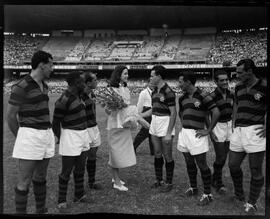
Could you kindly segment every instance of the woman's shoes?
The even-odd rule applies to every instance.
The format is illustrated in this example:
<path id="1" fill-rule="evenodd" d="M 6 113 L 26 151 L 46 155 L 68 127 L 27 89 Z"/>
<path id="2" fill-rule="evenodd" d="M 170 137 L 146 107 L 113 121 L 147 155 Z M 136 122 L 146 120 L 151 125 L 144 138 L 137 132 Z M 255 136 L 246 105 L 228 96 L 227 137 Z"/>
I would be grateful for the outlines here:
<path id="1" fill-rule="evenodd" d="M 123 186 L 125 183 L 125 182 L 121 180 L 120 181 L 120 182 Z M 116 180 L 112 179 L 112 183 L 115 183 L 115 181 Z"/>
<path id="2" fill-rule="evenodd" d="M 113 186 L 113 188 L 118 189 L 120 191 L 128 191 L 128 189 L 129 188 L 125 187 L 122 183 L 121 186 L 118 186 L 118 185 L 114 183 Z"/>

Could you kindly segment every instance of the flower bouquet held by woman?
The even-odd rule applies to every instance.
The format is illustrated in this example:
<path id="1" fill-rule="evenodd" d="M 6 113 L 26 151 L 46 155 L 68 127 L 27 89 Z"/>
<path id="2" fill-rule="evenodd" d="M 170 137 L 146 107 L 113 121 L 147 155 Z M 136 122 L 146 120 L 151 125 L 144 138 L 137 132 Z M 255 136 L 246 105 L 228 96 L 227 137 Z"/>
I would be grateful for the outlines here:
<path id="1" fill-rule="evenodd" d="M 126 104 L 121 96 L 111 87 L 106 87 L 99 91 L 96 91 L 96 98 L 97 102 L 101 104 L 101 106 L 108 110 L 109 111 L 113 114 L 117 116 L 117 119 L 120 120 L 119 124 L 119 128 L 125 128 L 136 129 L 138 125 L 138 123 L 143 126 L 143 127 L 148 128 L 150 127 L 149 123 L 140 116 L 138 112 L 137 107 L 134 105 L 130 105 Z"/>

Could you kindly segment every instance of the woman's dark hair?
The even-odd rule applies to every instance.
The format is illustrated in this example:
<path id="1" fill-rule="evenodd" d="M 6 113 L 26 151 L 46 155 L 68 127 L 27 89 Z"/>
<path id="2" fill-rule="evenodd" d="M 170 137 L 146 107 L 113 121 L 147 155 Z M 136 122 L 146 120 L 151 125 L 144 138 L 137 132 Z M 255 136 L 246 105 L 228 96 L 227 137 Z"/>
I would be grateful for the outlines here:
<path id="1" fill-rule="evenodd" d="M 51 54 L 44 51 L 40 51 L 42 50 L 35 52 L 32 57 L 31 60 L 31 65 L 32 69 L 36 69 L 38 67 L 39 63 L 43 63 L 46 64 L 49 62 L 49 58 L 52 59 L 53 59 Z"/>
<path id="2" fill-rule="evenodd" d="M 109 85 L 112 87 L 117 87 L 118 89 L 120 82 L 122 73 L 124 69 L 127 69 L 127 67 L 123 65 L 118 65 L 118 67 L 117 65 L 111 75 L 109 82 Z M 125 82 L 124 84 L 125 88 L 127 85 Z"/>

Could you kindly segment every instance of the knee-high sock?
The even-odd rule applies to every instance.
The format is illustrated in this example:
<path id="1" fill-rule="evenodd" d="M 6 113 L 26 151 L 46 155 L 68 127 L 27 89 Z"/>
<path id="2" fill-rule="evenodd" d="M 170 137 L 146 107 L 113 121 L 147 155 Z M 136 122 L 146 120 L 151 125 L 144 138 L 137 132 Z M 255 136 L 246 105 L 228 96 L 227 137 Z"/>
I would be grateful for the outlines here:
<path id="1" fill-rule="evenodd" d="M 36 212 L 38 213 L 42 213 L 44 211 L 46 203 L 46 180 L 41 182 L 40 182 L 33 180 L 32 181 L 33 185 L 33 189 L 36 203 Z"/>
<path id="2" fill-rule="evenodd" d="M 163 157 L 159 158 L 154 158 L 154 163 L 156 178 L 157 181 L 162 181 L 163 179 L 163 166 L 164 162 Z"/>
<path id="3" fill-rule="evenodd" d="M 252 177 L 251 176 L 250 188 L 249 199 L 248 203 L 253 204 L 253 205 L 256 204 L 257 200 L 258 200 L 261 190 L 264 184 L 264 177 L 263 177 L 259 179 L 255 179 Z"/>
<path id="4" fill-rule="evenodd" d="M 76 199 L 80 199 L 84 194 L 84 172 L 73 172 L 74 182 L 75 185 L 74 196 Z"/>
<path id="5" fill-rule="evenodd" d="M 58 199 L 58 203 L 62 203 L 66 202 L 66 198 L 68 185 L 69 179 L 65 179 L 59 175 L 59 184 Z"/>
<path id="6" fill-rule="evenodd" d="M 27 201 L 28 197 L 29 189 L 25 191 L 19 190 L 16 186 L 15 188 L 15 199 L 16 213 L 19 214 L 26 214 L 27 212 Z"/>
<path id="7" fill-rule="evenodd" d="M 217 187 L 219 187 L 223 186 L 222 179 L 222 169 L 224 165 L 220 164 L 214 163 L 213 168 L 214 166 L 213 180 L 216 181 L 217 185 Z"/>
<path id="8" fill-rule="evenodd" d="M 243 196 L 244 195 L 243 184 L 242 186 L 243 182 L 243 173 L 241 169 L 236 170 L 232 169 L 230 169 L 230 173 L 233 181 L 234 187 L 234 191 L 235 195 L 239 196 Z"/>
<path id="9" fill-rule="evenodd" d="M 211 171 L 208 167 L 206 170 L 200 170 L 202 179 L 204 186 L 204 194 L 210 194 L 211 192 Z"/>
<path id="10" fill-rule="evenodd" d="M 170 184 L 172 184 L 173 175 L 174 171 L 174 168 L 175 164 L 173 159 L 171 162 L 167 162 L 165 163 L 166 171 L 166 182 Z"/>
<path id="11" fill-rule="evenodd" d="M 88 176 L 88 183 L 94 183 L 95 181 L 96 165 L 96 158 L 95 160 L 91 160 L 87 159 L 86 170 L 87 168 Z"/>
<path id="12" fill-rule="evenodd" d="M 191 164 L 193 165 L 187 164 L 187 171 L 189 178 L 190 183 L 190 187 L 195 188 L 197 188 L 197 169 L 196 164 Z"/>

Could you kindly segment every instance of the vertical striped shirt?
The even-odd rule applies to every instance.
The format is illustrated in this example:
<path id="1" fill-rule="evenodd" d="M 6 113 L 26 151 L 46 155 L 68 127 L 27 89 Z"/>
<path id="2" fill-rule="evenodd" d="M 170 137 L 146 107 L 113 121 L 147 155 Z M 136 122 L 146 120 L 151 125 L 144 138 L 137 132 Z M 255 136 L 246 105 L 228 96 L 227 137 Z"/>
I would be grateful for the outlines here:
<path id="1" fill-rule="evenodd" d="M 179 112 L 180 120 L 182 117 L 182 126 L 185 128 L 198 130 L 199 129 L 204 129 L 206 124 L 206 117 L 209 111 L 210 111 L 214 108 L 217 107 L 215 103 L 212 99 L 210 95 L 207 94 L 202 92 L 198 87 L 197 89 L 193 94 L 191 98 L 189 97 L 187 93 L 186 93 L 179 98 Z"/>
<path id="2" fill-rule="evenodd" d="M 266 97 L 267 91 L 267 82 L 263 80 L 260 79 L 253 87 L 251 87 L 249 91 L 247 91 L 247 87 L 243 84 L 241 83 L 236 86 L 235 91 L 235 99 L 237 107 L 237 111 L 236 115 L 235 126 L 244 127 L 252 125 L 260 124 L 264 124 L 265 122 L 265 117 L 267 110 L 267 101 Z"/>
<path id="3" fill-rule="evenodd" d="M 152 92 L 152 115 L 161 116 L 170 116 L 170 112 L 169 107 L 171 106 L 175 106 L 176 104 L 175 98 L 175 94 L 173 90 L 169 87 L 167 83 L 165 83 L 165 85 L 160 89 L 159 94 L 157 88 Z"/>
<path id="4" fill-rule="evenodd" d="M 38 129 L 46 129 L 51 127 L 50 117 L 49 112 L 49 107 L 48 100 L 49 102 L 48 91 L 48 87 L 46 83 L 42 80 L 43 88 L 43 92 L 40 87 L 34 79 L 30 75 L 27 75 L 14 85 L 13 85 L 9 101 L 9 104 L 16 106 L 19 106 L 18 117 L 20 127 L 26 127 Z"/>
<path id="5" fill-rule="evenodd" d="M 219 109 L 220 113 L 220 118 L 219 116 L 218 122 L 227 122 L 231 120 L 232 118 L 233 104 L 234 98 L 234 94 L 226 88 L 226 99 L 224 99 L 222 94 L 220 90 L 217 87 L 210 95 L 216 104 Z"/>
<path id="6" fill-rule="evenodd" d="M 97 125 L 96 118 L 96 108 L 95 99 L 95 95 L 92 91 L 89 98 L 88 94 L 84 93 L 83 92 L 82 99 L 85 102 L 86 112 L 87 125 L 89 128 Z"/>
<path id="7" fill-rule="evenodd" d="M 85 104 L 78 96 L 73 94 L 68 90 L 67 90 L 65 91 L 64 91 L 60 98 L 55 102 L 54 119 L 59 120 L 60 120 L 62 127 L 62 128 L 66 129 L 79 130 L 83 130 L 87 128 L 86 112 L 85 108 Z"/>

